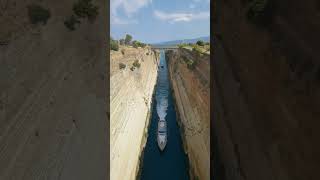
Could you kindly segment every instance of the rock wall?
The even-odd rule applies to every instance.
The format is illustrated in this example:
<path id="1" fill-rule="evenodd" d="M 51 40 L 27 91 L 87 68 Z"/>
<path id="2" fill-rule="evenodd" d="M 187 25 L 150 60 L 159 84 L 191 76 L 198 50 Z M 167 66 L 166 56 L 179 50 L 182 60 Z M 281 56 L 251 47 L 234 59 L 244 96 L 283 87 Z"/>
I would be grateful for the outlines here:
<path id="1" fill-rule="evenodd" d="M 152 99 L 156 83 L 159 58 L 159 54 L 153 51 L 149 48 L 142 48 L 122 47 L 122 45 L 118 51 L 111 51 L 110 73 L 111 71 L 110 82 L 110 137 L 111 150 L 110 155 L 110 163 L 111 167 L 110 171 L 112 180 L 121 179 L 132 180 L 136 178 L 139 168 L 139 160 L 147 139 L 147 130 L 149 124 Z M 134 61 L 136 60 L 140 63 L 140 67 L 132 69 Z M 121 69 L 119 65 L 122 62 L 126 67 Z"/>
<path id="2" fill-rule="evenodd" d="M 319 2 L 315 0 L 306 2 L 295 0 L 271 1 L 271 10 L 268 16 L 269 22 L 261 26 L 249 21 L 246 15 L 250 1 L 236 0 L 227 1 L 214 1 L 213 18 L 214 43 L 213 70 L 212 76 L 214 80 L 213 97 L 214 101 L 212 127 L 212 131 L 216 140 L 213 144 L 219 157 L 214 167 L 218 167 L 213 175 L 217 179 L 244 180 L 284 180 L 319 179 L 318 169 L 320 160 L 318 138 L 320 134 L 318 130 L 320 113 L 319 109 L 320 95 L 319 76 L 320 72 L 318 36 L 320 26 Z"/>
<path id="3" fill-rule="evenodd" d="M 0 29 L 0 180 L 29 180 L 42 179 L 55 180 L 59 179 L 64 180 L 76 179 L 80 180 L 97 179 L 108 179 L 108 139 L 108 120 L 106 111 L 107 103 L 107 87 L 106 42 L 107 24 L 108 20 L 105 13 L 107 10 L 105 1 L 92 0 L 99 8 L 99 14 L 93 23 L 83 19 L 75 31 L 69 31 L 64 24 L 64 20 L 72 14 L 72 7 L 76 0 L 61 2 L 53 0 L 36 1 L 32 0 L 25 1 L 11 0 L 1 2 Z M 34 25 L 30 23 L 27 8 L 32 3 L 40 4 L 51 12 L 51 16 L 45 25 Z"/>
<path id="4" fill-rule="evenodd" d="M 175 102 L 178 113 L 178 121 L 182 132 L 182 136 L 185 150 L 188 155 L 190 166 L 190 175 L 192 179 L 197 179 L 206 180 L 210 179 L 210 56 L 206 55 L 200 56 L 189 50 L 180 48 L 178 51 L 166 51 L 166 57 L 168 64 L 169 72 L 172 89 L 173 89 Z M 195 69 L 189 69 L 183 58 L 191 59 L 197 62 Z"/>

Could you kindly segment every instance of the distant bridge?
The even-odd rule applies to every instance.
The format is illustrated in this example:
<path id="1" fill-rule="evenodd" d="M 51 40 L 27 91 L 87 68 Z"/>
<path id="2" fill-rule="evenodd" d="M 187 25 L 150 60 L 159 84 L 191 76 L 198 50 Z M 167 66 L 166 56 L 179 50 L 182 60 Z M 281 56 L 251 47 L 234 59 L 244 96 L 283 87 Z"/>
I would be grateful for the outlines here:
<path id="1" fill-rule="evenodd" d="M 174 46 L 151 46 L 151 49 L 156 50 L 175 50 L 179 48 L 180 47 Z"/>

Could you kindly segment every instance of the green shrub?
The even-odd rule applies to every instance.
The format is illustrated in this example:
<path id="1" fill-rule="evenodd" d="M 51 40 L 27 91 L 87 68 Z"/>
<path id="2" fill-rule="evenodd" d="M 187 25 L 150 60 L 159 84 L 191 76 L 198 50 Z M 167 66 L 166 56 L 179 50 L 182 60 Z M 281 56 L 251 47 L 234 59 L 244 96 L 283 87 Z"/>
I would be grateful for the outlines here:
<path id="1" fill-rule="evenodd" d="M 111 37 L 110 40 L 110 49 L 116 51 L 118 51 L 119 50 L 119 46 L 117 41 L 112 39 Z"/>
<path id="2" fill-rule="evenodd" d="M 132 66 L 130 69 L 132 71 L 134 71 L 135 67 Z"/>
<path id="3" fill-rule="evenodd" d="M 192 49 L 193 53 L 194 51 L 195 53 L 200 55 L 201 53 L 202 55 L 202 51 L 199 46 L 195 45 L 194 45 Z"/>
<path id="4" fill-rule="evenodd" d="M 188 46 L 188 44 L 184 43 L 182 43 L 177 46 L 180 48 L 182 48 Z"/>
<path id="5" fill-rule="evenodd" d="M 250 21 L 258 25 L 265 25 L 270 22 L 272 14 L 272 9 L 271 5 L 270 0 L 252 0 L 249 4 L 248 10 L 247 13 L 247 17 L 249 20 Z"/>
<path id="6" fill-rule="evenodd" d="M 96 18 L 98 14 L 98 7 L 93 5 L 92 2 L 92 0 L 78 0 L 78 2 L 73 5 L 73 10 L 76 16 L 83 18 L 87 18 L 91 21 L 94 21 Z"/>
<path id="7" fill-rule="evenodd" d="M 125 54 L 125 50 L 123 49 L 121 49 L 122 56 L 123 55 Z"/>
<path id="8" fill-rule="evenodd" d="M 119 69 L 125 69 L 126 67 L 127 66 L 123 63 L 119 63 Z"/>
<path id="9" fill-rule="evenodd" d="M 68 19 L 64 21 L 64 25 L 70 30 L 73 31 L 75 30 L 75 26 L 76 24 L 80 24 L 80 20 L 73 15 L 71 15 L 69 19 L 68 17 Z"/>
<path id="10" fill-rule="evenodd" d="M 49 10 L 44 8 L 39 5 L 32 4 L 27 7 L 28 8 L 28 12 L 29 18 L 32 24 L 36 24 L 41 23 L 44 25 L 46 24 L 48 20 L 51 16 L 51 14 Z"/>
<path id="11" fill-rule="evenodd" d="M 141 65 L 138 60 L 135 60 L 133 64 L 134 67 L 140 68 Z"/>
<path id="12" fill-rule="evenodd" d="M 196 61 L 189 59 L 188 60 L 185 56 L 184 59 L 184 60 L 187 65 L 187 68 L 193 70 L 194 69 L 196 65 Z"/>
<path id="13" fill-rule="evenodd" d="M 143 48 L 147 45 L 143 43 L 136 40 L 135 39 L 132 43 L 133 47 L 136 48 L 141 47 Z"/>
<path id="14" fill-rule="evenodd" d="M 196 44 L 200 46 L 204 46 L 204 42 L 201 40 L 197 41 Z"/>

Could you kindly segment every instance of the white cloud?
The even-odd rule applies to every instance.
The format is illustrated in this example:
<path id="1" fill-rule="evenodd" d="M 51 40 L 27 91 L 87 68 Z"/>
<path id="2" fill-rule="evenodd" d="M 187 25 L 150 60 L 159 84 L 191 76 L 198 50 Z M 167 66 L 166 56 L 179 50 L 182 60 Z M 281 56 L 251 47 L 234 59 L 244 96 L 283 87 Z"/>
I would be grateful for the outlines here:
<path id="1" fill-rule="evenodd" d="M 134 24 L 136 21 L 137 20 L 127 19 L 132 17 L 134 13 L 138 12 L 139 9 L 143 7 L 149 5 L 147 4 L 152 3 L 152 0 L 111 0 L 110 4 L 111 8 L 111 23 L 116 24 L 129 24 L 133 22 Z M 121 18 L 120 19 L 118 10 L 123 10 L 126 16 L 126 18 Z"/>
<path id="2" fill-rule="evenodd" d="M 111 24 L 118 25 L 122 25 L 133 24 L 137 24 L 138 22 L 137 20 L 133 19 L 128 19 L 120 18 L 116 16 L 111 16 Z"/>
<path id="3" fill-rule="evenodd" d="M 168 21 L 169 23 L 182 22 L 186 22 L 194 20 L 197 20 L 206 19 L 210 17 L 210 13 L 209 12 L 191 13 L 167 13 L 160 11 L 155 10 L 154 12 L 154 16 L 159 19 L 164 21 Z"/>

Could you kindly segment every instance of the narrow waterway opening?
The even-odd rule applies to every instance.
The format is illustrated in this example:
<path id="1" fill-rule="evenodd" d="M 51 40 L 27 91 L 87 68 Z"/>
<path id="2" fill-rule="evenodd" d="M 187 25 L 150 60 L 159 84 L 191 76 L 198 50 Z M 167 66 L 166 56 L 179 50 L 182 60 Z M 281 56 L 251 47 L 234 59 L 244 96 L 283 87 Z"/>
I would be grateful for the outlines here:
<path id="1" fill-rule="evenodd" d="M 189 180 L 188 165 L 188 160 L 187 156 L 184 151 L 179 126 L 177 122 L 176 111 L 174 105 L 169 79 L 167 64 L 165 59 L 165 55 L 164 51 L 160 51 L 160 59 L 157 82 L 155 93 L 155 97 L 153 100 L 152 115 L 149 126 L 148 131 L 148 136 L 141 163 L 143 163 L 141 166 L 140 179 L 143 180 Z M 165 147 L 164 151 L 160 151 L 157 142 L 157 131 L 158 121 L 160 118 L 166 120 L 167 124 L 167 134 L 168 134 L 166 147 Z"/>

